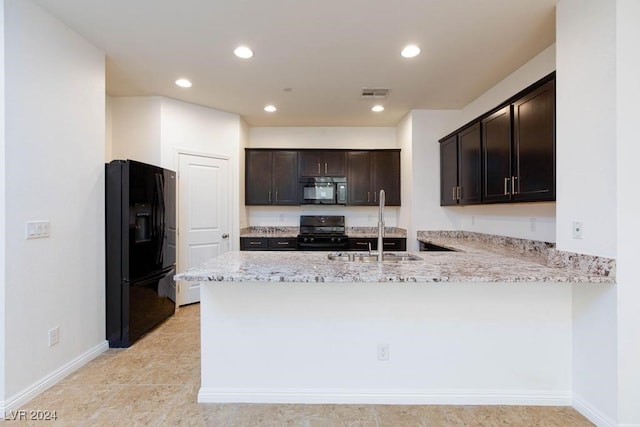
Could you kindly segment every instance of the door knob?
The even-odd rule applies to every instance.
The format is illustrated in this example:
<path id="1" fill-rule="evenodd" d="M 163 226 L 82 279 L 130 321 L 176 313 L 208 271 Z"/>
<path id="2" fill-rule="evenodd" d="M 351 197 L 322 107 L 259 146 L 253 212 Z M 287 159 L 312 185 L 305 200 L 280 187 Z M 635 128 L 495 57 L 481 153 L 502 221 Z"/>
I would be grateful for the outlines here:
<path id="1" fill-rule="evenodd" d="M 229 234 L 225 233 L 220 236 L 224 239 L 225 239 L 229 237 Z"/>

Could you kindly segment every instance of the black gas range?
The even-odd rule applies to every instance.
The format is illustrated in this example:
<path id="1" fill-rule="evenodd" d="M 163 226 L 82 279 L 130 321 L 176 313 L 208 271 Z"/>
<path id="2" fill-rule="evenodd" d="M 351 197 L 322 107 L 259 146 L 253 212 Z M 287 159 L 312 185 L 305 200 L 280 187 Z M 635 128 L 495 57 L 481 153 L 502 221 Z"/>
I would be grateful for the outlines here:
<path id="1" fill-rule="evenodd" d="M 348 237 L 345 233 L 345 216 L 302 215 L 300 218 L 300 233 L 297 237 L 298 241 L 298 250 L 337 251 L 348 249 Z"/>

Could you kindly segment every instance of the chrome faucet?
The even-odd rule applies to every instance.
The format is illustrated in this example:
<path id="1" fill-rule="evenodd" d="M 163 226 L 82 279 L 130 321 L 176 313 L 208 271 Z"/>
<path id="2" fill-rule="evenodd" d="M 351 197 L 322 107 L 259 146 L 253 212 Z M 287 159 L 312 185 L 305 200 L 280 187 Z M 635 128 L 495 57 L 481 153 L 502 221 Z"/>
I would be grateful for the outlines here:
<path id="1" fill-rule="evenodd" d="M 377 261 L 383 261 L 384 234 L 385 230 L 384 218 L 385 190 L 380 190 L 379 197 L 379 204 L 378 225 L 377 248 L 377 252 L 371 252 L 371 249 L 369 245 L 369 255 L 377 255 Z"/>

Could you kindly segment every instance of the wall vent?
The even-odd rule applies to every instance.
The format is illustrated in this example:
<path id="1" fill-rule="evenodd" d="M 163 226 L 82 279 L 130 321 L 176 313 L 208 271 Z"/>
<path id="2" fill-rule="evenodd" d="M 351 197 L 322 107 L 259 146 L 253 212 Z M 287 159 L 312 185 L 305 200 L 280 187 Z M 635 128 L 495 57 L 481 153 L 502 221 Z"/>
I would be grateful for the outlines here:
<path id="1" fill-rule="evenodd" d="M 383 99 L 387 97 L 390 90 L 390 88 L 362 88 L 361 95 L 361 99 Z"/>

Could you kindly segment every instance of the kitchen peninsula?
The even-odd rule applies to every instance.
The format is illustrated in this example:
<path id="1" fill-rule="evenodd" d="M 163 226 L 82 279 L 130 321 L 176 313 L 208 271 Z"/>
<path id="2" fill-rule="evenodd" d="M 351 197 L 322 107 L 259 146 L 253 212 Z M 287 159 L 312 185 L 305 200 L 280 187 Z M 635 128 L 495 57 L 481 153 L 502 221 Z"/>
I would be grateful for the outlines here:
<path id="1" fill-rule="evenodd" d="M 419 232 L 417 238 L 451 246 L 453 252 L 420 252 L 421 261 L 371 263 L 328 260 L 328 252 L 230 252 L 178 275 L 176 279 L 205 282 L 201 287 L 202 379 L 198 402 L 465 404 L 514 404 L 571 405 L 572 286 L 610 286 L 615 282 L 607 266 L 597 272 L 557 267 L 546 262 L 540 252 L 499 247 L 490 243 L 453 235 L 431 235 Z"/>

